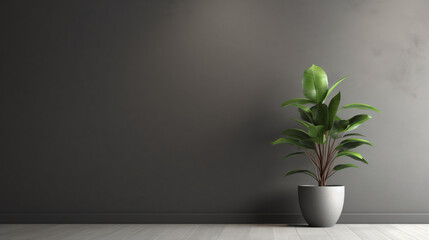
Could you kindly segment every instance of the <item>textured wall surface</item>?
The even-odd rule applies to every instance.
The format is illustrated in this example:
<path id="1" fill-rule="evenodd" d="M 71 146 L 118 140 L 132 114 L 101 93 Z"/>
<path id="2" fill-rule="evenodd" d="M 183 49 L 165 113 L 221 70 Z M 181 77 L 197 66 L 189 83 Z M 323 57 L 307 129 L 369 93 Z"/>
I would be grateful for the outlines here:
<path id="1" fill-rule="evenodd" d="M 304 157 L 282 162 L 282 157 L 294 149 L 286 146 L 271 146 L 269 142 L 280 136 L 281 131 L 296 124 L 289 118 L 298 116 L 295 109 L 281 109 L 280 104 L 287 99 L 301 96 L 301 77 L 304 69 L 314 63 L 327 71 L 331 84 L 343 76 L 352 75 L 337 88 L 342 91 L 342 103 L 362 102 L 378 107 L 383 113 L 373 113 L 373 119 L 359 129 L 376 146 L 359 148 L 371 164 L 357 169 L 345 170 L 335 175 L 329 183 L 346 185 L 345 214 L 360 216 L 396 216 L 395 221 L 416 220 L 429 221 L 429 163 L 428 159 L 429 79 L 429 1 L 255 1 L 101 1 L 16 1 L 2 2 L 0 104 L 0 211 L 3 220 L 26 221 L 26 214 L 32 214 L 34 222 L 43 214 L 141 214 L 141 220 L 146 222 L 145 214 L 154 214 L 163 222 L 162 213 L 181 221 L 181 214 L 202 214 L 192 221 L 211 221 L 213 215 L 226 222 L 234 214 L 252 217 L 260 215 L 292 215 L 299 212 L 296 189 L 298 184 L 312 184 L 312 180 L 305 176 L 283 177 L 287 170 L 311 166 Z"/>

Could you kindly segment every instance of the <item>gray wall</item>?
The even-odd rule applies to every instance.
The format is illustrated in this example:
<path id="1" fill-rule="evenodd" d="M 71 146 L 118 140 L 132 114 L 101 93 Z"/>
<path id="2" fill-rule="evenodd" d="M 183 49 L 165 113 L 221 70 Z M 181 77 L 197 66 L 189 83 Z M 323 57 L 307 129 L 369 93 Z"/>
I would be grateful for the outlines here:
<path id="1" fill-rule="evenodd" d="M 429 2 L 424 1 L 109 1 L 10 1 L 2 4 L 0 135 L 0 214 L 2 222 L 217 222 L 291 222 L 300 220 L 296 191 L 298 184 L 312 184 L 312 180 L 305 176 L 284 177 L 285 172 L 296 167 L 311 167 L 304 158 L 284 162 L 280 158 L 294 149 L 284 146 L 273 147 L 269 143 L 285 129 L 296 125 L 289 118 L 298 116 L 295 109 L 280 109 L 280 104 L 286 99 L 302 96 L 300 83 L 303 70 L 314 63 L 327 71 L 331 84 L 344 75 L 353 75 L 340 85 L 344 103 L 362 102 L 374 105 L 383 111 L 359 129 L 375 144 L 374 148 L 364 147 L 360 149 L 371 164 L 357 169 L 345 170 L 332 178 L 329 183 L 346 185 L 346 200 L 342 222 L 429 222 L 429 164 L 427 155 L 429 144 L 428 108 L 429 96 Z"/>

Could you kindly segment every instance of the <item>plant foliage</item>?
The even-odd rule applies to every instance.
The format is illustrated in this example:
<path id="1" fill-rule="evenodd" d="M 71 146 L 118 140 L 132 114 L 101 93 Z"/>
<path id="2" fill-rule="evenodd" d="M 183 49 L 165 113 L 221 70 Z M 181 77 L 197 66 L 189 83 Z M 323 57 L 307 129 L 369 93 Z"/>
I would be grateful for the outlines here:
<path id="1" fill-rule="evenodd" d="M 325 103 L 331 93 L 339 83 L 349 76 L 345 77 L 337 81 L 330 89 L 327 75 L 321 67 L 313 65 L 304 71 L 302 82 L 303 93 L 306 98 L 297 98 L 288 100 L 281 105 L 282 107 L 291 106 L 297 107 L 301 120 L 297 119 L 293 119 L 301 124 L 303 129 L 296 128 L 288 129 L 281 133 L 285 136 L 272 142 L 273 145 L 282 144 L 286 144 L 293 145 L 301 150 L 290 154 L 283 158 L 285 159 L 296 155 L 305 154 L 312 164 L 314 168 L 314 172 L 309 170 L 293 170 L 285 174 L 288 176 L 297 173 L 303 173 L 308 175 L 315 179 L 320 186 L 325 186 L 328 178 L 338 171 L 343 169 L 358 166 L 351 164 L 338 164 L 340 157 L 347 157 L 368 164 L 361 154 L 350 150 L 362 145 L 372 145 L 369 141 L 352 136 L 364 136 L 358 133 L 350 133 L 372 117 L 366 114 L 359 114 L 347 119 L 342 119 L 338 115 L 342 110 L 353 109 L 380 111 L 374 107 L 366 104 L 358 103 L 348 104 L 340 107 L 341 93 L 339 92 L 327 103 Z"/>

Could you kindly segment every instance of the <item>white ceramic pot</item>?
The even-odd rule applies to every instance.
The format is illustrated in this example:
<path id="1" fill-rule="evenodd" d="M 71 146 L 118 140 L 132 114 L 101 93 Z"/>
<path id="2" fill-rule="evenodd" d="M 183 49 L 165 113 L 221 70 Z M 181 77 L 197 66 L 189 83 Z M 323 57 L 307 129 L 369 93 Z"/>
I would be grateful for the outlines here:
<path id="1" fill-rule="evenodd" d="M 298 190 L 299 202 L 302 214 L 307 223 L 311 226 L 320 227 L 330 227 L 336 224 L 341 214 L 343 207 L 344 202 L 345 190 L 344 186 L 335 185 L 327 186 L 299 185 Z"/>

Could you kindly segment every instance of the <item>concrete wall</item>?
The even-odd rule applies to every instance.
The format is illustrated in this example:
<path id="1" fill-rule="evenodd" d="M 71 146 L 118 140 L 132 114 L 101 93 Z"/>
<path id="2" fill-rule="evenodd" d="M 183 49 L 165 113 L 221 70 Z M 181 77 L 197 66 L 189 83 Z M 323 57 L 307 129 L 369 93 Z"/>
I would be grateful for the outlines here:
<path id="1" fill-rule="evenodd" d="M 342 103 L 362 102 L 376 106 L 383 111 L 359 129 L 376 146 L 359 148 L 371 164 L 336 174 L 328 183 L 347 186 L 343 222 L 429 222 L 429 163 L 428 159 L 429 79 L 429 1 L 225 1 L 16 1 L 2 2 L 0 105 L 0 210 L 1 222 L 300 222 L 296 185 L 314 183 L 306 176 L 283 177 L 286 172 L 297 167 L 311 167 L 305 158 L 283 161 L 282 157 L 294 149 L 286 146 L 272 147 L 269 142 L 280 136 L 281 131 L 296 124 L 288 118 L 298 117 L 296 109 L 280 109 L 280 104 L 287 99 L 301 96 L 301 77 L 304 69 L 314 63 L 327 71 L 331 84 L 343 76 L 352 75 L 337 88 L 342 92 Z"/>

